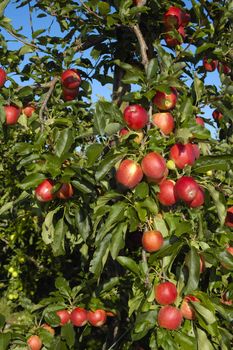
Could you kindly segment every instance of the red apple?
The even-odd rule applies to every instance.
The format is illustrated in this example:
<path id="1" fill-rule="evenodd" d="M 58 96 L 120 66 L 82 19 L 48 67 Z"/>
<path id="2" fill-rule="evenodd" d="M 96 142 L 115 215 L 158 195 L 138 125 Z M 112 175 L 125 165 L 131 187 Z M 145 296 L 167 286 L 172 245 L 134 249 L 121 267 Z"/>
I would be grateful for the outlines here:
<path id="1" fill-rule="evenodd" d="M 165 112 L 163 113 L 155 113 L 152 117 L 152 123 L 158 127 L 165 135 L 168 135 L 173 131 L 174 127 L 174 119 L 170 112 Z"/>
<path id="2" fill-rule="evenodd" d="M 202 118 L 198 116 L 196 116 L 196 120 L 195 118 L 197 124 L 203 126 L 204 128 L 205 124 L 203 118 Z"/>
<path id="3" fill-rule="evenodd" d="M 159 153 L 155 152 L 149 152 L 142 160 L 141 165 L 143 173 L 152 181 L 161 181 L 164 176 L 166 176 L 167 170 L 166 162 L 165 160 Z"/>
<path id="4" fill-rule="evenodd" d="M 60 325 L 63 325 L 69 322 L 70 320 L 70 314 L 68 310 L 63 309 L 61 310 L 56 311 L 57 316 L 59 316 L 60 320 Z"/>
<path id="5" fill-rule="evenodd" d="M 141 129 L 148 123 L 149 118 L 146 110 L 141 106 L 137 104 L 133 105 L 131 105 L 125 108 L 123 115 L 123 118 L 126 123 L 132 130 L 136 130 Z"/>
<path id="6" fill-rule="evenodd" d="M 42 324 L 41 326 L 42 328 L 47 330 L 50 334 L 54 335 L 55 333 L 55 331 L 50 325 L 46 324 Z"/>
<path id="7" fill-rule="evenodd" d="M 73 100 L 78 96 L 79 90 L 78 88 L 74 89 L 70 89 L 66 88 L 63 87 L 63 99 L 66 101 L 71 101 Z"/>
<path id="8" fill-rule="evenodd" d="M 191 144 L 191 146 L 192 146 L 195 157 L 195 160 L 199 159 L 200 155 L 200 150 L 198 145 L 196 144 Z"/>
<path id="9" fill-rule="evenodd" d="M 193 308 L 190 304 L 189 302 L 200 302 L 200 300 L 194 296 L 192 295 L 189 295 L 185 296 L 181 305 L 181 307 L 180 309 L 183 317 L 189 320 L 194 320 L 196 318 L 196 314 L 194 309 Z"/>
<path id="10" fill-rule="evenodd" d="M 78 307 L 74 309 L 73 310 L 70 315 L 70 319 L 71 323 L 75 326 L 81 327 L 85 325 L 87 322 L 88 321 L 87 316 L 87 310 L 86 310 L 83 308 Z"/>
<path id="11" fill-rule="evenodd" d="M 212 72 L 216 69 L 218 64 L 218 60 L 205 57 L 204 57 L 203 61 L 203 65 L 206 71 L 211 72 Z"/>
<path id="12" fill-rule="evenodd" d="M 226 305 L 230 305 L 230 307 L 233 303 L 233 301 L 231 298 L 230 300 L 227 292 L 224 292 L 226 293 L 222 293 L 224 294 L 222 295 L 220 300 L 221 302 L 222 303 Z"/>
<path id="13" fill-rule="evenodd" d="M 177 308 L 169 305 L 165 305 L 167 306 L 163 306 L 159 311 L 158 316 L 158 323 L 160 327 L 165 328 L 170 330 L 174 330 L 178 329 L 181 325 L 182 321 L 182 315 L 181 311 Z"/>
<path id="14" fill-rule="evenodd" d="M 230 206 L 227 210 L 227 214 L 225 220 L 225 225 L 229 227 L 233 227 L 233 205 L 231 208 Z"/>
<path id="15" fill-rule="evenodd" d="M 143 233 L 142 240 L 142 245 L 145 251 L 146 250 L 148 252 L 155 252 L 159 250 L 162 247 L 164 240 L 162 235 L 161 232 L 153 230 L 149 230 L 151 231 L 146 231 Z"/>
<path id="16" fill-rule="evenodd" d="M 216 122 L 218 122 L 223 119 L 223 114 L 219 111 L 216 109 L 215 109 L 212 114 L 213 117 Z"/>
<path id="17" fill-rule="evenodd" d="M 217 67 L 219 72 L 225 74 L 225 75 L 229 75 L 231 72 L 231 68 L 227 65 L 224 63 L 219 62 Z"/>
<path id="18" fill-rule="evenodd" d="M 119 136 L 124 136 L 128 134 L 129 134 L 130 131 L 126 128 L 122 128 L 119 132 Z"/>
<path id="19" fill-rule="evenodd" d="M 116 172 L 116 181 L 120 184 L 127 188 L 131 189 L 135 187 L 142 179 L 143 177 L 143 173 L 140 165 L 134 161 L 129 159 L 124 159 L 120 164 Z"/>
<path id="20" fill-rule="evenodd" d="M 88 310 L 87 317 L 90 324 L 96 327 L 100 327 L 106 323 L 107 316 L 105 310 L 99 309 L 93 312 Z"/>
<path id="21" fill-rule="evenodd" d="M 180 8 L 173 6 L 172 5 L 164 15 L 163 20 L 164 25 L 167 29 L 176 28 L 176 29 L 180 27 L 182 23 L 182 20 L 183 12 Z"/>
<path id="22" fill-rule="evenodd" d="M 233 247 L 230 246 L 226 248 L 226 251 L 232 255 L 233 255 Z"/>
<path id="23" fill-rule="evenodd" d="M 39 184 L 35 190 L 35 194 L 38 201 L 39 200 L 41 202 L 46 202 L 50 201 L 54 198 L 54 194 L 52 192 L 54 184 L 52 180 L 48 179 L 46 179 L 40 184 Z"/>
<path id="24" fill-rule="evenodd" d="M 171 180 L 167 179 L 168 180 L 164 180 L 159 186 L 160 187 L 160 191 L 158 194 L 158 199 L 160 203 L 166 206 L 170 206 L 175 204 L 176 203 L 176 199 L 174 191 L 175 182 Z"/>
<path id="25" fill-rule="evenodd" d="M 172 87 L 170 88 L 171 92 L 169 93 L 158 91 L 156 93 L 153 99 L 153 103 L 158 107 L 158 109 L 167 111 L 172 109 L 175 107 L 177 100 L 177 90 L 174 88 Z"/>
<path id="26" fill-rule="evenodd" d="M 174 162 L 178 168 L 183 169 L 186 165 L 190 165 L 192 166 L 195 162 L 195 157 L 194 148 L 193 150 L 192 144 L 189 143 L 184 145 L 179 143 L 177 143 L 171 147 L 169 155 L 169 158 L 174 161 Z"/>
<path id="27" fill-rule="evenodd" d="M 4 86 L 7 76 L 5 70 L 4 69 L 0 67 L 0 88 Z"/>
<path id="28" fill-rule="evenodd" d="M 187 204 L 192 208 L 194 208 L 199 207 L 203 205 L 205 200 L 205 196 L 203 188 L 199 186 L 198 192 L 197 193 L 194 199 L 189 203 Z"/>
<path id="29" fill-rule="evenodd" d="M 24 107 L 22 111 L 25 116 L 29 118 L 30 118 L 35 111 L 36 110 L 34 106 L 30 105 L 26 106 L 25 109 Z"/>
<path id="30" fill-rule="evenodd" d="M 72 197 L 74 192 L 73 189 L 72 185 L 69 183 L 63 183 L 62 185 L 56 194 L 57 197 L 61 199 L 68 199 Z"/>
<path id="31" fill-rule="evenodd" d="M 65 70 L 61 75 L 61 82 L 64 87 L 68 89 L 76 89 L 80 86 L 81 82 L 81 77 L 77 70 L 75 69 L 67 69 L 69 70 Z"/>
<path id="32" fill-rule="evenodd" d="M 163 305 L 170 304 L 171 304 L 176 300 L 177 296 L 177 291 L 176 287 L 173 283 L 169 282 L 164 282 L 155 286 L 154 291 L 155 289 L 155 299 L 157 302 L 158 303 Z"/>
<path id="33" fill-rule="evenodd" d="M 42 342 L 40 338 L 36 335 L 32 335 L 32 337 L 31 335 L 27 341 L 28 346 L 30 350 L 40 350 L 42 347 Z"/>
<path id="34" fill-rule="evenodd" d="M 182 14 L 181 25 L 183 26 L 187 26 L 191 19 L 191 17 L 189 13 L 187 13 L 183 12 Z"/>
<path id="35" fill-rule="evenodd" d="M 183 40 L 184 40 L 186 35 L 185 30 L 183 26 L 180 26 L 177 31 L 180 34 L 181 38 L 182 39 L 178 39 L 173 33 L 166 33 L 165 36 L 165 40 L 168 47 L 174 47 L 178 45 L 182 44 Z"/>
<path id="36" fill-rule="evenodd" d="M 197 194 L 199 190 L 199 186 L 195 180 L 192 177 L 188 176 L 184 176 L 177 180 L 177 181 L 175 185 L 174 190 L 175 195 L 177 198 L 189 203 L 193 201 Z"/>
<path id="37" fill-rule="evenodd" d="M 12 125 L 16 124 L 21 113 L 21 109 L 18 107 L 11 105 L 7 105 L 9 106 L 4 106 L 4 108 L 6 116 L 6 124 L 8 125 Z"/>

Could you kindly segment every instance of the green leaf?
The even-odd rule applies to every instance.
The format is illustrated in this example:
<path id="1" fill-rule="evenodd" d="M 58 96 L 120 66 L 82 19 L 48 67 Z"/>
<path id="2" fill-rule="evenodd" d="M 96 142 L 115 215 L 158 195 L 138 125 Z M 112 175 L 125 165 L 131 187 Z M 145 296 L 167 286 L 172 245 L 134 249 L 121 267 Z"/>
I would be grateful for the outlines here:
<path id="1" fill-rule="evenodd" d="M 81 181 L 76 180 L 72 180 L 71 183 L 76 188 L 81 192 L 85 194 L 89 194 L 93 192 L 93 189 L 91 185 L 86 181 L 82 179 L 79 180 Z"/>
<path id="2" fill-rule="evenodd" d="M 97 169 L 95 175 L 96 180 L 98 181 L 102 180 L 105 176 L 113 167 L 122 157 L 122 154 L 116 153 L 117 154 L 113 154 L 113 152 L 109 152 L 109 154 L 102 160 Z"/>
<path id="3" fill-rule="evenodd" d="M 0 17 L 2 17 L 4 13 L 5 9 L 10 2 L 10 0 L 2 0 L 0 6 Z"/>
<path id="4" fill-rule="evenodd" d="M 209 43 L 204 43 L 204 44 L 198 47 L 197 48 L 195 54 L 196 55 L 197 55 L 211 48 L 214 48 L 215 46 L 215 44 Z"/>
<path id="5" fill-rule="evenodd" d="M 53 234 L 53 237 L 52 248 L 54 256 L 58 256 L 63 255 L 65 254 L 64 241 L 65 235 L 67 231 L 67 226 L 64 222 L 64 220 L 62 217 L 56 224 Z"/>
<path id="6" fill-rule="evenodd" d="M 135 190 L 135 198 L 139 198 L 142 199 L 146 198 L 149 194 L 149 187 L 147 183 L 143 182 L 142 182 L 138 184 Z"/>
<path id="7" fill-rule="evenodd" d="M 180 114 L 179 118 L 181 122 L 185 121 L 186 120 L 191 118 L 189 117 L 193 115 L 193 104 L 191 99 L 186 97 L 185 97 L 183 102 L 182 103 L 180 107 L 179 114 Z"/>
<path id="8" fill-rule="evenodd" d="M 139 267 L 136 262 L 132 259 L 124 256 L 118 256 L 116 259 L 120 265 L 122 265 L 125 269 L 129 270 L 135 274 L 139 276 L 140 276 L 140 271 Z"/>
<path id="9" fill-rule="evenodd" d="M 0 328 L 3 328 L 5 324 L 6 320 L 4 315 L 0 314 Z"/>
<path id="10" fill-rule="evenodd" d="M 34 51 L 35 49 L 28 45 L 24 45 L 19 51 L 19 56 L 29 53 L 35 52 Z"/>
<path id="11" fill-rule="evenodd" d="M 191 302 L 190 300 L 190 302 L 199 315 L 201 315 L 204 320 L 207 324 L 212 324 L 216 322 L 216 318 L 213 312 L 208 309 L 199 303 L 197 302 Z"/>
<path id="12" fill-rule="evenodd" d="M 9 349 L 8 347 L 10 343 L 11 339 L 11 333 L 0 333 L 0 348 L 1 350 L 5 350 Z"/>
<path id="13" fill-rule="evenodd" d="M 45 243 L 46 244 L 50 244 L 53 242 L 54 236 L 53 215 L 54 216 L 60 209 L 60 207 L 58 207 L 52 211 L 49 212 L 46 216 L 42 226 L 42 238 Z"/>
<path id="14" fill-rule="evenodd" d="M 71 295 L 71 289 L 68 282 L 65 278 L 61 277 L 57 277 L 59 278 L 56 278 L 55 282 L 55 286 L 59 291 L 62 295 L 69 299 Z"/>
<path id="15" fill-rule="evenodd" d="M 32 38 L 34 39 L 40 35 L 41 34 L 45 32 L 47 30 L 45 29 L 41 29 L 34 31 L 32 34 Z"/>
<path id="16" fill-rule="evenodd" d="M 36 173 L 28 175 L 26 178 L 24 178 L 22 182 L 17 185 L 20 188 L 24 190 L 30 189 L 31 188 L 35 188 L 47 177 L 44 174 Z"/>
<path id="17" fill-rule="evenodd" d="M 112 231 L 112 236 L 110 246 L 110 251 L 111 255 L 114 260 L 116 259 L 121 249 L 123 249 L 125 245 L 125 236 L 127 229 L 128 226 L 126 222 L 125 222 L 118 224 Z"/>
<path id="18" fill-rule="evenodd" d="M 196 290 L 198 287 L 200 275 L 200 257 L 197 252 L 196 248 L 192 246 L 188 255 L 187 256 L 186 264 L 189 270 L 189 275 L 187 284 L 185 289 L 185 293 L 188 294 Z"/>
<path id="19" fill-rule="evenodd" d="M 0 216 L 6 212 L 7 211 L 13 208 L 14 203 L 13 201 L 11 202 L 5 203 L 0 209 Z"/>
<path id="20" fill-rule="evenodd" d="M 199 102 L 203 96 L 204 90 L 204 83 L 198 78 L 196 74 L 195 73 L 194 80 L 194 86 L 196 97 L 196 102 Z"/>
<path id="21" fill-rule="evenodd" d="M 196 338 L 190 336 L 184 333 L 185 332 L 177 331 L 179 332 L 175 332 L 175 334 L 174 338 L 177 344 L 179 344 L 181 349 L 184 350 L 195 350 L 197 349 L 197 345 Z"/>
<path id="22" fill-rule="evenodd" d="M 146 72 L 147 78 L 148 80 L 153 79 L 156 75 L 158 71 L 158 59 L 156 58 L 154 58 L 150 60 L 149 63 L 146 68 Z"/>
<path id="23" fill-rule="evenodd" d="M 198 159 L 193 167 L 193 171 L 197 172 L 198 173 L 205 173 L 209 170 L 221 170 L 226 171 L 233 163 L 233 156 L 231 155 L 226 155 L 222 154 L 224 155 L 210 156 L 203 156 Z"/>
<path id="24" fill-rule="evenodd" d="M 157 310 L 151 310 L 147 312 L 138 313 L 137 316 L 135 323 L 135 327 L 133 331 L 132 338 L 134 341 L 138 340 L 142 338 L 148 333 L 150 329 L 154 328 L 156 323 L 157 317 Z"/>
<path id="25" fill-rule="evenodd" d="M 207 337 L 206 333 L 201 329 L 197 327 L 196 329 L 197 331 L 197 337 L 198 349 L 207 350 L 214 350 L 214 348 L 211 344 Z"/>
<path id="26" fill-rule="evenodd" d="M 65 129 L 56 133 L 55 142 L 55 152 L 58 157 L 62 157 L 61 156 L 69 151 L 71 146 L 74 142 L 74 138 L 73 129 L 67 128 Z"/>
<path id="27" fill-rule="evenodd" d="M 110 5 L 106 2 L 101 1 L 99 2 L 98 3 L 98 7 L 100 14 L 104 16 L 108 14 L 110 11 Z"/>
<path id="28" fill-rule="evenodd" d="M 214 187 L 210 185 L 206 185 L 207 188 L 215 204 L 217 210 L 218 216 L 220 223 L 221 226 L 223 226 L 225 222 L 226 213 L 226 209 L 220 194 Z"/>
<path id="29" fill-rule="evenodd" d="M 90 225 L 88 213 L 82 208 L 77 207 L 75 210 L 75 220 L 76 226 L 84 241 L 85 243 L 91 231 Z"/>
<path id="30" fill-rule="evenodd" d="M 107 234 L 102 241 L 100 241 L 95 251 L 92 259 L 90 263 L 90 272 L 91 272 L 97 277 L 99 277 L 106 262 L 109 252 L 109 246 L 111 238 L 111 234 Z"/>
<path id="31" fill-rule="evenodd" d="M 99 144 L 95 143 L 87 147 L 86 154 L 86 155 L 88 159 L 88 163 L 90 166 L 94 164 L 97 159 L 98 159 L 102 152 L 104 148 L 103 144 Z"/>
<path id="32" fill-rule="evenodd" d="M 75 342 L 75 333 L 73 325 L 71 323 L 67 323 L 61 327 L 61 335 L 66 341 L 66 342 L 70 349 L 71 348 L 74 346 Z"/>

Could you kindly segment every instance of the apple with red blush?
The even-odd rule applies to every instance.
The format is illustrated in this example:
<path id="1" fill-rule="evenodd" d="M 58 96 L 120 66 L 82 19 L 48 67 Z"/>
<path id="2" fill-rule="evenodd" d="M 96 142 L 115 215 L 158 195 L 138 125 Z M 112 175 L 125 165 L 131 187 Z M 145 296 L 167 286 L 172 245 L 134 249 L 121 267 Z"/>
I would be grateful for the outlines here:
<path id="1" fill-rule="evenodd" d="M 163 111 L 167 111 L 173 109 L 176 105 L 178 96 L 177 91 L 174 87 L 170 87 L 170 92 L 158 91 L 156 93 L 153 99 L 153 103 L 155 104 L 157 108 Z"/>
<path id="2" fill-rule="evenodd" d="M 7 78 L 7 75 L 4 69 L 0 67 L 0 88 L 3 87 Z"/>
<path id="3" fill-rule="evenodd" d="M 172 133 L 174 129 L 175 123 L 174 124 L 174 119 L 171 113 L 167 112 L 162 112 L 164 113 L 157 113 L 153 114 L 152 119 L 152 123 L 159 128 L 161 132 L 165 135 L 168 135 Z"/>
<path id="4" fill-rule="evenodd" d="M 141 105 L 135 104 L 134 105 L 130 105 L 126 107 L 123 113 L 123 118 L 128 127 L 133 130 L 138 130 L 144 128 L 147 123 L 148 123 L 149 119 L 147 112 Z"/>
<path id="5" fill-rule="evenodd" d="M 4 106 L 4 108 L 6 119 L 6 124 L 8 125 L 12 125 L 16 124 L 19 118 L 21 113 L 21 109 L 19 107 L 12 105 L 6 105 L 8 106 Z"/>
<path id="6" fill-rule="evenodd" d="M 116 176 L 115 174 L 116 180 L 117 182 L 126 188 L 132 189 L 133 188 L 141 181 L 143 177 L 143 173 L 141 167 L 138 163 L 133 160 L 129 159 L 124 159 L 120 164 L 117 170 L 116 171 Z"/>

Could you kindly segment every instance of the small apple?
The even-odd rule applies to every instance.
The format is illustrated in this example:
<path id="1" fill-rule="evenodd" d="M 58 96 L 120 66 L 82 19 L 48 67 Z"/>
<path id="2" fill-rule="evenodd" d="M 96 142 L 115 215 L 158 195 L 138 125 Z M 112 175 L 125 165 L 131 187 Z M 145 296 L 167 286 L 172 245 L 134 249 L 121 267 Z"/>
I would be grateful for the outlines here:
<path id="1" fill-rule="evenodd" d="M 64 87 L 68 89 L 76 89 L 80 86 L 81 82 L 81 77 L 77 70 L 75 69 L 66 69 L 61 75 L 61 82 Z"/>
<path id="2" fill-rule="evenodd" d="M 48 179 L 46 179 L 40 184 L 39 184 L 35 190 L 35 195 L 38 201 L 42 202 L 46 202 L 50 201 L 54 198 L 54 194 L 52 192 L 54 184 L 52 180 Z"/>
<path id="3" fill-rule="evenodd" d="M 70 319 L 71 323 L 75 326 L 81 327 L 85 325 L 87 322 L 88 321 L 87 316 L 87 310 L 83 309 L 85 308 L 76 307 L 71 313 L 70 315 Z"/>
<path id="4" fill-rule="evenodd" d="M 155 299 L 157 302 L 158 303 L 163 305 L 170 304 L 171 304 L 176 300 L 177 296 L 177 291 L 176 287 L 173 283 L 169 282 L 162 282 L 154 287 L 155 295 Z"/>
<path id="5" fill-rule="evenodd" d="M 116 172 L 116 181 L 120 184 L 127 188 L 131 189 L 135 187 L 142 179 L 143 177 L 143 173 L 140 165 L 134 161 L 129 159 L 124 159 L 120 164 Z"/>
<path id="6" fill-rule="evenodd" d="M 219 72 L 225 74 L 225 75 L 229 75 L 231 73 L 231 69 L 227 64 L 219 62 L 217 68 Z"/>
<path id="7" fill-rule="evenodd" d="M 200 302 L 200 300 L 194 296 L 192 295 L 188 295 L 186 296 L 185 296 L 181 305 L 181 308 L 180 308 L 182 315 L 185 319 L 192 320 L 194 320 L 196 318 L 196 314 L 194 309 L 193 308 L 190 304 L 189 302 Z"/>
<path id="8" fill-rule="evenodd" d="M 171 170 L 175 170 L 176 169 L 176 165 L 174 161 L 172 160 L 168 160 L 166 163 L 168 169 Z"/>
<path id="9" fill-rule="evenodd" d="M 180 26 L 177 31 L 180 35 L 181 37 L 181 39 L 179 39 L 173 34 L 175 33 L 170 32 L 165 34 L 165 41 L 168 47 L 176 47 L 178 45 L 182 44 L 182 43 L 184 40 L 186 35 L 185 30 L 183 26 Z"/>
<path id="10" fill-rule="evenodd" d="M 105 310 L 99 309 L 95 310 L 97 311 L 88 311 L 87 313 L 87 317 L 90 324 L 96 327 L 100 327 L 106 323 L 107 317 Z"/>
<path id="11" fill-rule="evenodd" d="M 203 65 L 206 71 L 211 72 L 212 72 L 216 69 L 218 64 L 218 60 L 205 57 L 204 57 L 203 61 Z"/>
<path id="12" fill-rule="evenodd" d="M 199 190 L 199 186 L 196 181 L 192 177 L 188 176 L 182 176 L 182 177 L 178 179 L 175 185 L 174 190 L 175 195 L 177 198 L 189 203 L 193 201 L 197 194 Z"/>
<path id="13" fill-rule="evenodd" d="M 158 316 L 158 325 L 163 328 L 171 330 L 175 330 L 179 328 L 181 326 L 182 320 L 183 319 L 181 311 L 177 308 L 169 305 L 165 305 L 167 306 L 163 306 L 159 311 Z"/>
<path id="14" fill-rule="evenodd" d="M 78 88 L 74 89 L 70 89 L 63 87 L 63 99 L 66 101 L 71 101 L 73 100 L 78 96 L 79 90 Z"/>
<path id="15" fill-rule="evenodd" d="M 160 203 L 166 206 L 170 206 L 175 204 L 176 203 L 176 199 L 174 191 L 175 182 L 172 180 L 166 179 L 168 180 L 165 180 L 159 185 L 160 191 L 158 194 L 158 199 Z"/>
<path id="16" fill-rule="evenodd" d="M 142 238 L 142 245 L 144 249 L 145 250 L 150 253 L 158 251 L 162 246 L 164 242 L 163 236 L 162 236 L 161 232 L 153 230 L 149 230 L 144 232 Z"/>
<path id="17" fill-rule="evenodd" d="M 152 181 L 155 180 L 155 182 L 160 181 L 161 181 L 168 171 L 166 166 L 166 162 L 165 160 L 159 153 L 155 152 L 149 152 L 142 160 L 141 165 L 143 173 Z"/>
<path id="18" fill-rule="evenodd" d="M 33 335 L 28 338 L 27 342 L 29 349 L 30 350 L 40 350 L 42 347 L 42 342 L 40 338 L 36 335 Z"/>
<path id="19" fill-rule="evenodd" d="M 192 166 L 195 162 L 195 155 L 194 150 L 192 144 L 188 143 L 183 145 L 184 144 L 177 143 L 171 147 L 169 155 L 169 158 L 174 161 L 176 165 L 179 169 L 183 169 L 185 166 L 190 165 Z"/>
<path id="20" fill-rule="evenodd" d="M 11 105 L 6 105 L 8 106 L 4 106 L 4 108 L 6 116 L 6 124 L 8 125 L 12 125 L 16 124 L 21 113 L 21 109 L 18 107 Z"/>
<path id="21" fill-rule="evenodd" d="M 168 135 L 173 131 L 175 125 L 173 116 L 169 112 L 166 112 L 162 113 L 155 113 L 152 117 L 152 123 L 158 127 L 163 133 L 163 134 Z"/>
<path id="22" fill-rule="evenodd" d="M 126 123 L 130 129 L 135 130 L 142 129 L 148 122 L 149 118 L 146 110 L 141 106 L 137 104 L 133 105 L 131 105 L 125 108 L 123 115 L 123 118 Z"/>
<path id="23" fill-rule="evenodd" d="M 73 189 L 72 185 L 69 183 L 63 183 L 60 188 L 56 194 L 56 197 L 61 199 L 65 199 L 64 200 L 68 199 L 72 197 L 74 192 Z"/>
<path id="24" fill-rule="evenodd" d="M 192 201 L 188 203 L 189 207 L 194 208 L 195 208 L 199 207 L 203 205 L 205 200 L 205 196 L 203 188 L 200 185 L 199 188 L 195 197 Z"/>
<path id="25" fill-rule="evenodd" d="M 46 324 L 42 324 L 41 326 L 42 328 L 47 330 L 50 334 L 54 335 L 55 333 L 55 331 L 50 325 Z"/>
<path id="26" fill-rule="evenodd" d="M 157 91 L 153 99 L 153 103 L 158 107 L 158 109 L 166 111 L 169 110 L 173 109 L 175 107 L 177 100 L 177 91 L 174 87 L 170 87 L 170 93 L 163 92 L 159 91 Z"/>
<path id="27" fill-rule="evenodd" d="M 202 118 L 198 116 L 196 116 L 196 120 L 195 118 L 197 124 L 203 126 L 204 128 L 205 124 L 203 118 Z"/>
<path id="28" fill-rule="evenodd" d="M 183 11 L 179 8 L 171 5 L 164 15 L 163 20 L 164 26 L 168 29 L 176 28 L 177 29 L 181 26 L 182 22 L 182 17 Z"/>
<path id="29" fill-rule="evenodd" d="M 60 325 L 63 325 L 69 322 L 70 320 L 70 314 L 68 310 L 63 309 L 61 310 L 56 311 L 57 316 L 60 318 Z"/>
<path id="30" fill-rule="evenodd" d="M 29 106 L 24 107 L 22 111 L 24 115 L 28 118 L 30 118 L 35 111 L 36 110 L 34 106 L 32 105 L 27 105 Z"/>
<path id="31" fill-rule="evenodd" d="M 0 67 L 0 88 L 4 86 L 7 76 L 5 70 L 4 69 Z"/>
<path id="32" fill-rule="evenodd" d="M 233 205 L 231 208 L 230 206 L 227 210 L 227 214 L 225 220 L 225 225 L 229 227 L 233 227 Z"/>
<path id="33" fill-rule="evenodd" d="M 213 117 L 216 122 L 218 122 L 223 119 L 223 114 L 219 111 L 216 109 L 215 109 L 212 114 Z"/>

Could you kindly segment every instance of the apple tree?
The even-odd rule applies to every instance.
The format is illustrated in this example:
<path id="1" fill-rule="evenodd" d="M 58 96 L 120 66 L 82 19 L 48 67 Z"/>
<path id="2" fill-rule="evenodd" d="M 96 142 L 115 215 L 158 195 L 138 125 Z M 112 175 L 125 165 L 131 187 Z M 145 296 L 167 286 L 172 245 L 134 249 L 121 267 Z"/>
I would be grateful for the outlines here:
<path id="1" fill-rule="evenodd" d="M 233 87 L 232 2 L 228 0 L 211 1 L 195 0 L 186 1 L 144 0 L 76 1 L 14 0 L 15 12 L 28 11 L 28 22 L 22 17 L 22 27 L 27 26 L 27 36 L 22 34 L 22 28 L 15 28 L 6 14 L 11 2 L 3 0 L 0 5 L 0 148 L 1 152 L 0 175 L 0 231 L 1 253 L 0 348 L 4 350 L 134 349 L 194 350 L 200 348 L 229 350 L 233 344 L 232 328 L 233 314 L 233 146 L 232 99 Z"/>

